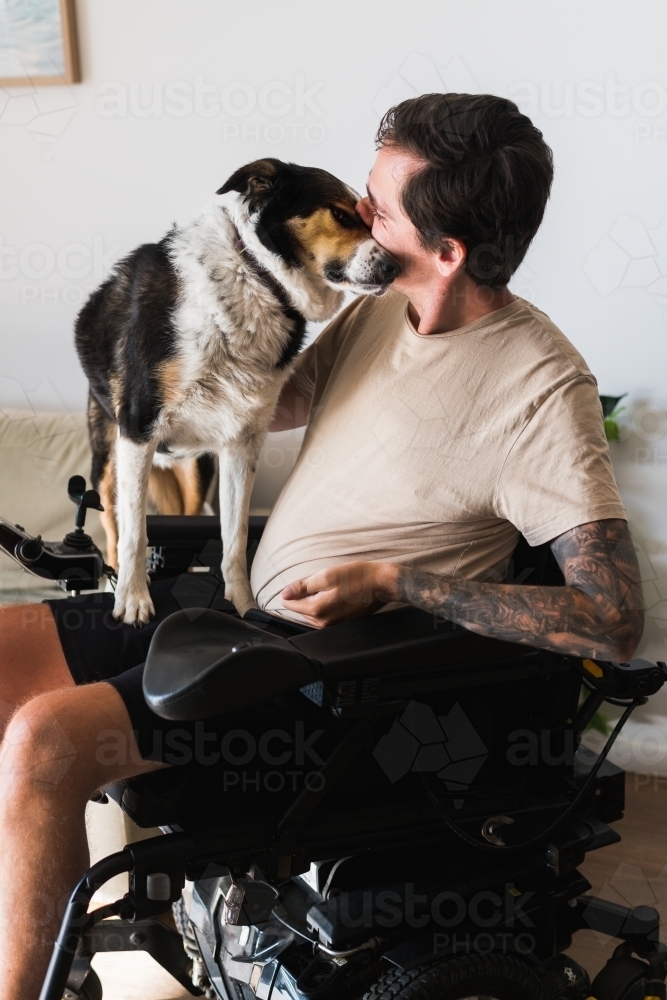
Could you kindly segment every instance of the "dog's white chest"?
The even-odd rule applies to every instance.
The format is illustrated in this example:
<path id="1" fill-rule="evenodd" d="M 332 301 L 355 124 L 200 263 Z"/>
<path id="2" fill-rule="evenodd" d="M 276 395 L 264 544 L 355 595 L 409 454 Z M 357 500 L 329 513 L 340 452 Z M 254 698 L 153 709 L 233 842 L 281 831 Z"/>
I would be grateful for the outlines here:
<path id="1" fill-rule="evenodd" d="M 181 328 L 177 355 L 171 363 L 171 393 L 160 419 L 160 436 L 174 457 L 219 451 L 224 445 L 245 435 L 252 435 L 264 428 L 291 367 L 276 368 L 274 358 L 257 349 L 257 344 L 249 344 L 247 351 L 230 350 L 228 334 L 210 317 L 200 315 L 198 329 Z M 274 345 L 285 332 L 281 328 L 267 331 Z M 187 320 L 193 320 L 192 309 L 187 309 Z M 270 326 L 281 327 L 277 317 Z"/>

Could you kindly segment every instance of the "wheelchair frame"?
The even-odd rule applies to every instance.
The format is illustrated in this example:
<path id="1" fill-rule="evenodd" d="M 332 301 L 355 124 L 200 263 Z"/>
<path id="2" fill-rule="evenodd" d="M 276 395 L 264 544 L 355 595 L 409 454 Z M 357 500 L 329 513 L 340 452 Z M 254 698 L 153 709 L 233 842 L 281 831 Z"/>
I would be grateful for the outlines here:
<path id="1" fill-rule="evenodd" d="M 667 948 L 658 941 L 659 916 L 652 907 L 627 908 L 587 895 L 590 885 L 576 869 L 588 852 L 621 839 L 607 824 L 623 815 L 623 772 L 604 760 L 630 712 L 661 687 L 667 677 L 667 666 L 634 659 L 628 664 L 593 662 L 515 646 L 509 676 L 516 680 L 576 672 L 590 695 L 565 726 L 578 747 L 582 733 L 604 700 L 626 708 L 599 757 L 579 746 L 568 775 L 572 789 L 555 804 L 559 815 L 522 843 L 503 844 L 512 817 L 487 815 L 479 837 L 479 815 L 451 816 L 430 797 L 435 817 L 410 826 L 350 832 L 343 823 L 307 835 L 308 826 L 323 801 L 374 735 L 414 694 L 487 685 L 498 667 L 497 643 L 408 609 L 292 637 L 292 687 L 350 721 L 349 732 L 322 766 L 320 787 L 299 792 L 267 840 L 242 827 L 225 837 L 212 821 L 185 830 L 170 822 L 161 836 L 133 844 L 94 865 L 73 890 L 39 1000 L 87 998 L 91 956 L 100 951 L 145 950 L 193 995 L 226 996 L 228 1000 L 357 997 L 388 966 L 407 972 L 475 951 L 474 935 L 481 925 L 466 913 L 453 936 L 434 931 L 431 908 L 444 893 L 457 893 L 466 906 L 478 895 L 509 887 L 521 906 L 508 905 L 493 921 L 483 921 L 487 951 L 518 956 L 562 990 L 548 995 L 586 999 L 591 988 L 587 975 L 573 962 L 557 964 L 575 931 L 589 927 L 619 939 L 615 961 L 637 954 L 645 965 L 644 996 L 666 1000 Z M 69 492 L 77 507 L 77 529 L 60 545 L 30 538 L 23 530 L 1 523 L 0 545 L 34 573 L 59 576 L 63 586 L 74 591 L 94 588 L 105 568 L 101 555 L 83 533 L 85 508 L 99 503 L 81 480 Z M 219 558 L 216 518 L 148 518 L 153 576 L 168 576 L 193 566 L 217 573 Z M 404 852 L 421 880 L 393 889 L 384 881 L 368 887 L 367 879 L 330 892 L 334 872 L 356 862 Z M 557 583 L 559 571 L 547 547 L 529 552 L 524 541 L 515 554 L 514 581 Z M 262 659 L 257 636 L 272 618 L 253 611 L 234 627 L 248 630 L 249 643 L 223 646 L 222 660 L 236 669 L 242 664 L 237 646 L 250 646 L 242 665 L 253 670 Z M 88 913 L 91 897 L 110 877 L 127 871 L 131 884 L 124 898 Z M 181 898 L 186 879 L 193 884 L 190 908 L 178 934 L 157 918 Z M 399 922 L 387 929 L 381 896 L 391 890 Z M 132 789 L 126 785 L 106 790 L 132 814 Z M 537 930 L 530 951 L 519 944 L 525 919 Z M 457 846 L 455 861 L 443 862 L 442 842 Z M 262 518 L 249 526 L 251 543 L 261 536 Z M 443 672 L 443 652 L 463 665 Z M 255 949 L 272 925 L 273 944 Z M 472 639 L 473 659 L 460 653 Z M 409 907 L 418 923 L 406 920 Z"/>

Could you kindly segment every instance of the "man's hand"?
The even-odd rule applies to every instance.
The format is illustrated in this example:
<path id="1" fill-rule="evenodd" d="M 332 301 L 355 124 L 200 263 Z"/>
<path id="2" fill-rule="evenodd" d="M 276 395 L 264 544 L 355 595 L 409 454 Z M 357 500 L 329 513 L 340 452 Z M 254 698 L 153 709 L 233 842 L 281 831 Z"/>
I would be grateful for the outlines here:
<path id="1" fill-rule="evenodd" d="M 283 589 L 281 596 L 284 608 L 302 614 L 313 626 L 322 627 L 371 613 L 379 608 L 382 604 L 395 599 L 396 583 L 400 570 L 395 564 L 361 561 L 349 562 L 319 572 L 305 579 L 296 581 Z"/>

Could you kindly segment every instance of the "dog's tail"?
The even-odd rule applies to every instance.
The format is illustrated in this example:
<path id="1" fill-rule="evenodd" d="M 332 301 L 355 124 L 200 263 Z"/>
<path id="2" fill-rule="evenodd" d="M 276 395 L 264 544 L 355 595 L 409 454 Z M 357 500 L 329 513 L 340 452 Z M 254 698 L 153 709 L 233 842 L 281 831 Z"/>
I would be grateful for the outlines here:
<path id="1" fill-rule="evenodd" d="M 200 515 L 215 472 L 214 461 L 212 455 L 205 455 L 195 459 L 182 460 L 167 468 L 153 466 L 150 473 L 148 492 L 148 498 L 159 514 L 170 515 Z"/>
<path id="2" fill-rule="evenodd" d="M 116 424 L 90 390 L 89 392 L 87 417 L 90 443 L 92 454 L 91 481 L 92 488 L 98 491 L 104 511 L 100 515 L 100 520 L 105 531 L 107 544 L 106 561 L 113 568 L 117 569 L 117 552 L 118 534 L 115 515 L 115 478 L 114 445 L 116 433 Z"/>

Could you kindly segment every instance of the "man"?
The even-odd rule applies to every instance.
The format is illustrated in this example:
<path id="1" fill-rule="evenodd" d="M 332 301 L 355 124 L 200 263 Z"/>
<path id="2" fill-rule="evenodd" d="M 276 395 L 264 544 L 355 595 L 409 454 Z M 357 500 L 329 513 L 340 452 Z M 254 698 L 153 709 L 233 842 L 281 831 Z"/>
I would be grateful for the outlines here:
<path id="1" fill-rule="evenodd" d="M 386 115 L 378 135 L 379 153 L 358 209 L 377 240 L 399 260 L 404 270 L 387 297 L 354 301 L 305 352 L 281 399 L 273 430 L 309 423 L 300 456 L 273 513 L 252 566 L 252 585 L 259 605 L 278 616 L 322 626 L 398 603 L 414 604 L 488 635 L 576 654 L 624 661 L 634 653 L 643 628 L 641 588 L 637 564 L 607 452 L 595 382 L 581 357 L 545 315 L 508 291 L 507 285 L 541 222 L 552 179 L 551 155 L 540 134 L 510 101 L 487 96 L 431 95 L 401 104 Z M 175 763 L 155 743 L 156 732 L 169 743 L 168 724 L 151 715 L 141 697 L 141 669 L 152 630 L 66 626 L 68 601 L 0 611 L 0 700 L 19 709 L 9 724 L 0 756 L 0 841 L 3 847 L 1 1000 L 37 998 L 57 926 L 57 908 L 87 864 L 83 810 L 92 792 L 109 782 Z M 549 541 L 566 579 L 561 588 L 522 587 L 501 582 L 520 530 L 533 545 Z M 307 712 L 294 701 L 288 709 L 263 706 L 243 725 L 270 725 L 277 711 Z M 171 589 L 153 587 L 158 621 L 178 606 Z M 128 753 L 100 755 L 100 741 L 109 731 Z M 91 623 L 106 597 L 85 598 Z M 218 732 L 239 722 L 221 719 Z"/>

